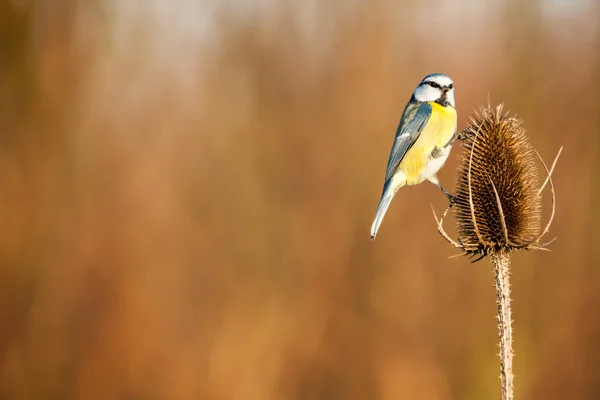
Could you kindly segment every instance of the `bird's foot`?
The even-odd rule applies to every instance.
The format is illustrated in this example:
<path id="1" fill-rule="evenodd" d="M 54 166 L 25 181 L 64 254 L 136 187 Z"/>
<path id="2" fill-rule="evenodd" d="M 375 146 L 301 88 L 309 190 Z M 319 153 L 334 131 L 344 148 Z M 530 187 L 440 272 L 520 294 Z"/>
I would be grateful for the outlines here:
<path id="1" fill-rule="evenodd" d="M 445 191 L 444 192 L 444 193 L 448 199 L 450 203 L 449 207 L 451 207 L 455 204 L 456 200 L 456 196 L 453 195 Z"/>
<path id="2" fill-rule="evenodd" d="M 463 141 L 467 139 L 467 138 L 472 135 L 468 134 L 465 130 L 461 130 L 463 131 L 457 132 L 456 137 L 456 139 Z"/>

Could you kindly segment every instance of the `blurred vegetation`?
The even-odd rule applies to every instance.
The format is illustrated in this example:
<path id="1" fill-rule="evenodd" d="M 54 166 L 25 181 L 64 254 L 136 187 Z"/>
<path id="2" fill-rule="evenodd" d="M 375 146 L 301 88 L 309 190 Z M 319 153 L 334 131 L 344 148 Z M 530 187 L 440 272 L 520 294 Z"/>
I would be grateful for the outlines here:
<path id="1" fill-rule="evenodd" d="M 600 399 L 600 232 L 597 206 L 600 202 L 600 3 L 589 1 L 472 1 L 464 3 L 423 1 L 263 2 L 156 1 L 152 2 L 82 1 L 64 2 L 0 0 L 0 399 L 485 399 L 499 396 L 493 279 L 490 264 L 447 259 L 455 253 L 438 235 L 428 202 L 441 211 L 447 204 L 437 188 L 427 184 L 399 192 L 375 243 L 370 241 L 368 229 L 379 198 L 389 148 L 402 109 L 418 81 L 429 72 L 444 72 L 455 79 L 460 127 L 480 104 L 500 103 L 524 120 L 532 143 L 548 161 L 562 145 L 566 146 L 555 174 L 559 208 L 551 234 L 558 237 L 550 253 L 534 252 L 515 255 L 513 272 L 516 396 L 520 399 Z M 446 187 L 455 179 L 456 159 L 454 155 L 439 176 Z"/>

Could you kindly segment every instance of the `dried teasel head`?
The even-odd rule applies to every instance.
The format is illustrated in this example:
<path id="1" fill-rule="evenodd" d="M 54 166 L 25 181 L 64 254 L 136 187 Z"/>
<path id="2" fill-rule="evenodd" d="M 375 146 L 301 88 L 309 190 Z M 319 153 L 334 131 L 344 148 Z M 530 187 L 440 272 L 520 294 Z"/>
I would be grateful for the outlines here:
<path id="1" fill-rule="evenodd" d="M 452 207 L 455 211 L 457 225 L 458 243 L 451 240 L 441 227 L 443 219 L 438 221 L 438 228 L 445 238 L 468 254 L 484 256 L 499 253 L 507 253 L 519 249 L 543 249 L 537 245 L 541 238 L 549 229 L 554 213 L 554 188 L 550 177 L 551 173 L 532 146 L 527 142 L 524 129 L 521 125 L 521 121 L 504 113 L 501 105 L 496 108 L 484 108 L 472 118 L 471 124 L 460 133 L 463 140 L 463 149 L 460 159 L 455 200 Z M 553 200 L 553 211 L 550 221 L 541 234 L 541 192 L 548 181 L 552 190 Z M 536 155 L 540 160 L 546 170 L 548 177 L 540 188 L 536 164 Z"/>
<path id="2" fill-rule="evenodd" d="M 503 113 L 501 105 L 496 110 L 484 109 L 472 119 L 472 123 L 462 132 L 466 137 L 461 155 L 454 207 L 456 217 L 458 238 L 466 251 L 484 254 L 526 247 L 534 241 L 540 233 L 541 211 L 541 196 L 538 192 L 539 187 L 535 156 L 533 149 L 527 141 L 520 121 Z"/>

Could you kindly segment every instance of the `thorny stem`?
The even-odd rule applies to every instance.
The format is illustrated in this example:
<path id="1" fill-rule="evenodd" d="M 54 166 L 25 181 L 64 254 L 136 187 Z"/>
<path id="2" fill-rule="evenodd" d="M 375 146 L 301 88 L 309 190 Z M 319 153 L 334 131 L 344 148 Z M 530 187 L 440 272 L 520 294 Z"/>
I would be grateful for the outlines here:
<path id="1" fill-rule="evenodd" d="M 496 253 L 491 255 L 491 260 L 494 267 L 496 291 L 497 295 L 498 321 L 500 349 L 500 363 L 502 394 L 502 400 L 513 400 L 513 378 L 512 363 L 513 359 L 512 336 L 511 301 L 510 292 L 509 274 L 510 264 L 510 256 L 506 253 Z"/>

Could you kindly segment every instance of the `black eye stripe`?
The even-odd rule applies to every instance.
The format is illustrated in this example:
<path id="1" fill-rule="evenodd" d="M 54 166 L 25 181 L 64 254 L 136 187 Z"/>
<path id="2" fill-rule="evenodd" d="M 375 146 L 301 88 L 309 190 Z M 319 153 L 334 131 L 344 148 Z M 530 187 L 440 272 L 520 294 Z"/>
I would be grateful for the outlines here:
<path id="1" fill-rule="evenodd" d="M 441 89 L 442 89 L 442 86 L 437 83 L 433 81 L 427 81 L 426 84 L 434 88 Z M 453 84 L 448 84 L 450 85 L 446 86 L 449 90 L 453 89 Z"/>

